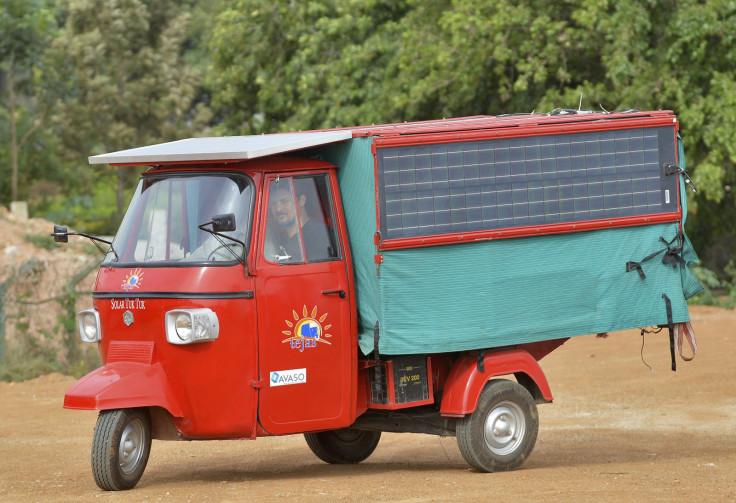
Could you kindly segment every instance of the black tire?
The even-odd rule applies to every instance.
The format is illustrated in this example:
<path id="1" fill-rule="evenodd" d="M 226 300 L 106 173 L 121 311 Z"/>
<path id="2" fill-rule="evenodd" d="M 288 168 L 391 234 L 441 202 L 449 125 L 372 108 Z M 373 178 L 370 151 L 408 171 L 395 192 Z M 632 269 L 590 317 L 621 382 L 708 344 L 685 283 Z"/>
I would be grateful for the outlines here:
<path id="1" fill-rule="evenodd" d="M 304 433 L 306 442 L 314 454 L 322 460 L 331 464 L 353 464 L 361 462 L 370 456 L 377 446 L 381 436 L 381 432 L 347 428 L 343 429 L 315 433 Z"/>
<path id="2" fill-rule="evenodd" d="M 537 438 L 539 421 L 536 405 L 528 390 L 516 382 L 505 380 L 493 380 L 486 385 L 479 399 L 476 410 L 471 414 L 459 419 L 456 425 L 457 440 L 460 452 L 468 463 L 474 468 L 482 472 L 509 471 L 518 468 L 531 454 Z"/>
<path id="3" fill-rule="evenodd" d="M 91 457 L 92 469 L 95 481 L 101 489 L 115 491 L 130 489 L 138 483 L 145 469 L 149 457 L 151 445 L 151 419 L 146 409 L 116 409 L 101 411 L 98 417 L 93 439 Z"/>

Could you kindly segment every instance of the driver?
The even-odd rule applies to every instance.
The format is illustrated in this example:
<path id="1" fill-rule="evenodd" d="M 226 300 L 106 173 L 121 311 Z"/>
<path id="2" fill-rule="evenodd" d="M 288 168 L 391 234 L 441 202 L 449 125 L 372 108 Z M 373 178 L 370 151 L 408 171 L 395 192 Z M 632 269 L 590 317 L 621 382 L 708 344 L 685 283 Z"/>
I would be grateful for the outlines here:
<path id="1" fill-rule="evenodd" d="M 299 225 L 301 225 L 301 233 L 304 243 L 304 248 L 308 262 L 328 259 L 334 256 L 327 228 L 324 224 L 310 217 L 306 210 L 307 196 L 303 193 L 297 195 L 298 219 L 297 218 L 294 202 L 289 183 L 273 183 L 269 201 L 269 210 L 276 225 L 269 227 L 269 234 L 268 239 L 276 253 L 284 262 L 302 262 L 302 252 L 300 241 Z"/>

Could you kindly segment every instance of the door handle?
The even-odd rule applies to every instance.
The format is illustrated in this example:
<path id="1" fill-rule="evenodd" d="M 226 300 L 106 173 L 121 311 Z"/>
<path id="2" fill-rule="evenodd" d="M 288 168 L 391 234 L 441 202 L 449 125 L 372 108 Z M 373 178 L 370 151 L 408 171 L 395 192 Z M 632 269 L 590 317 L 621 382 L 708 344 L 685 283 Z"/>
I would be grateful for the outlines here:
<path id="1" fill-rule="evenodd" d="M 346 296 L 346 292 L 343 290 L 328 290 L 320 292 L 324 295 L 330 295 L 335 294 L 339 295 L 339 297 L 344 299 Z"/>

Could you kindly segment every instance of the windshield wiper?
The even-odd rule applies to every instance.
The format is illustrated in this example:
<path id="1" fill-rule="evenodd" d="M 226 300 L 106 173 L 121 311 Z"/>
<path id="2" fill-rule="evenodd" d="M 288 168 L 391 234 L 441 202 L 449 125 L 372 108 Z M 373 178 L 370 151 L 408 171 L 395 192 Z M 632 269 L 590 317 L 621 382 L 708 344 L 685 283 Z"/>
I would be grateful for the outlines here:
<path id="1" fill-rule="evenodd" d="M 104 243 L 109 245 L 109 249 L 115 256 L 115 261 L 119 261 L 119 257 L 113 246 L 112 242 L 88 234 L 77 232 L 68 232 L 67 226 L 54 225 L 54 232 L 50 235 L 54 237 L 54 241 L 58 243 L 68 243 L 68 236 L 76 235 L 88 238 L 104 256 L 108 253 L 102 247 L 99 243 Z"/>

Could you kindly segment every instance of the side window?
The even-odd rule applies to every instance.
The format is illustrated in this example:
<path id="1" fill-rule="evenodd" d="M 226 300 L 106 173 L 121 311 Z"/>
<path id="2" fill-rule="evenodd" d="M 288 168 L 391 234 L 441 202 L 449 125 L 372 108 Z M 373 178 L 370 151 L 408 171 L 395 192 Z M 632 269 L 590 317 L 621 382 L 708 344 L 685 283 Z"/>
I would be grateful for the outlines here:
<path id="1" fill-rule="evenodd" d="M 327 174 L 298 177 L 279 177 L 271 181 L 269 188 L 268 215 L 266 221 L 266 238 L 264 246 L 264 257 L 271 262 L 288 264 L 308 262 L 317 262 L 336 259 L 340 256 L 333 224 L 334 220 Z"/>

